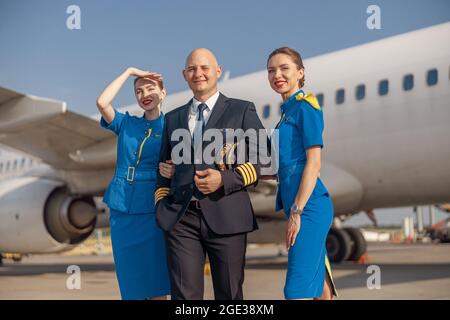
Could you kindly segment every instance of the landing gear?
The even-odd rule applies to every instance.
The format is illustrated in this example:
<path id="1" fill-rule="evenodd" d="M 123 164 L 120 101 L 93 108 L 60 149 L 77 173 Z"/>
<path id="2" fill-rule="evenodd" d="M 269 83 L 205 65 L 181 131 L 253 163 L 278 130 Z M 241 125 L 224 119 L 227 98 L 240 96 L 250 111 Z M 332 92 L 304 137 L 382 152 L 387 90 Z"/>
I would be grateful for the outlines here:
<path id="1" fill-rule="evenodd" d="M 356 261 L 366 252 L 367 248 L 367 244 L 362 234 L 359 229 L 353 228 L 345 228 L 341 229 L 334 227 L 332 227 L 329 232 L 326 242 L 326 246 L 328 255 L 330 262 L 336 263 L 340 263 L 347 260 L 350 261 Z"/>
<path id="2" fill-rule="evenodd" d="M 344 230 L 349 234 L 351 241 L 351 245 L 350 254 L 347 260 L 350 261 L 358 261 L 363 254 L 366 253 L 367 249 L 367 243 L 363 235 L 359 229 L 350 227 L 344 228 Z"/>
<path id="3" fill-rule="evenodd" d="M 329 232 L 327 237 L 326 244 L 327 251 L 330 262 L 335 263 L 339 263 L 346 260 L 350 256 L 351 242 L 350 236 L 342 229 L 339 229 L 332 227 Z"/>

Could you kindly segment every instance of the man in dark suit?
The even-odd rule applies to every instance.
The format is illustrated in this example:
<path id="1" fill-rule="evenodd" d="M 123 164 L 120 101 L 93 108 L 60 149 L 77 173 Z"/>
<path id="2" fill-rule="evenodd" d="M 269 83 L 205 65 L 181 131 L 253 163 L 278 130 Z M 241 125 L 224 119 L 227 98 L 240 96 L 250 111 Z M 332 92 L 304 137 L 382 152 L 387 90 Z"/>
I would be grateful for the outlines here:
<path id="1" fill-rule="evenodd" d="M 198 158 L 208 146 L 206 136 L 211 130 L 223 134 L 224 140 L 228 130 L 264 130 L 253 103 L 246 101 L 228 98 L 218 91 L 217 83 L 222 71 L 213 53 L 203 47 L 191 52 L 187 59 L 183 75 L 193 93 L 194 97 L 186 104 L 166 114 L 160 154 L 160 163 L 171 159 L 176 165 L 173 179 L 166 179 L 159 174 L 155 194 L 157 221 L 165 231 L 171 282 L 172 299 L 203 299 L 204 289 L 204 265 L 206 252 L 210 262 L 215 299 L 243 299 L 242 287 L 244 279 L 244 271 L 247 233 L 257 229 L 257 224 L 246 188 L 256 184 L 261 173 L 261 163 L 257 160 L 250 161 L 250 153 L 258 157 L 258 142 L 253 139 L 242 139 L 233 144 L 220 144 L 219 152 L 213 152 L 213 157 L 220 160 L 213 163 Z M 235 161 L 227 166 L 222 160 L 238 149 L 239 144 L 246 153 L 245 161 L 241 163 Z M 179 152 L 180 142 L 175 136 L 180 136 L 180 129 L 187 134 L 189 142 L 188 147 Z M 182 162 L 175 156 L 181 156 L 186 161 Z"/>

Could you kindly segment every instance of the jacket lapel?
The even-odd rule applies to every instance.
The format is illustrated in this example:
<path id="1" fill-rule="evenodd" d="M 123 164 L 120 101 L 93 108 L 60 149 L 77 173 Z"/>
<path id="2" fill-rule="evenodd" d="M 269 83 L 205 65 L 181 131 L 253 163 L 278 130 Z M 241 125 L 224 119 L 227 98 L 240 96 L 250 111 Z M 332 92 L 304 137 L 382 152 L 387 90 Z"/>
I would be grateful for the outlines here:
<path id="1" fill-rule="evenodd" d="M 220 93 L 217 101 L 213 108 L 212 112 L 206 124 L 205 130 L 209 129 L 210 128 L 215 128 L 215 127 L 217 123 L 221 118 L 223 114 L 226 109 L 228 102 L 228 98 L 221 93 Z"/>
<path id="2" fill-rule="evenodd" d="M 189 123 L 188 125 L 189 117 L 189 113 L 192 103 L 192 98 L 188 103 L 181 108 L 179 115 L 179 120 L 180 128 L 187 129 L 189 132 Z"/>

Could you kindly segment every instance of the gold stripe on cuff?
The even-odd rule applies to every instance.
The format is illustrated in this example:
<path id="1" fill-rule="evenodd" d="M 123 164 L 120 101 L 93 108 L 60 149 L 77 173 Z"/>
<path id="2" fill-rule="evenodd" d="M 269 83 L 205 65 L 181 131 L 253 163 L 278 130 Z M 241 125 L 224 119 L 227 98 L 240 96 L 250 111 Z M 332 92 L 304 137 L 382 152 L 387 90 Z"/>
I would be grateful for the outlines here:
<path id="1" fill-rule="evenodd" d="M 251 170 L 253 174 L 254 179 L 253 179 L 252 183 L 255 183 L 257 180 L 257 175 L 256 170 L 252 163 L 248 162 L 246 163 L 247 165 Z"/>
<path id="2" fill-rule="evenodd" d="M 248 179 L 249 181 L 248 175 L 246 171 L 244 171 L 243 167 L 239 166 L 238 165 L 237 169 L 241 174 L 243 178 L 244 182 L 244 185 L 245 187 L 248 183 Z"/>

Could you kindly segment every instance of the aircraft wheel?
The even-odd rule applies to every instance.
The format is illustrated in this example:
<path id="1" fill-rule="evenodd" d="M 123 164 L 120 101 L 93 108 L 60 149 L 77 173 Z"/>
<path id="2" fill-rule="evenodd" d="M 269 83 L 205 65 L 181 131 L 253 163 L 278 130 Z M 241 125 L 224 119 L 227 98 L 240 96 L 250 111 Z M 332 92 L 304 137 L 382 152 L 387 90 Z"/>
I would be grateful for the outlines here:
<path id="1" fill-rule="evenodd" d="M 367 243 L 362 233 L 358 228 L 346 227 L 343 231 L 347 232 L 350 237 L 351 241 L 351 248 L 350 253 L 347 259 L 349 261 L 358 261 L 361 256 L 367 251 Z"/>
<path id="2" fill-rule="evenodd" d="M 351 239 L 348 233 L 343 230 L 344 229 L 339 229 L 332 227 L 329 232 L 327 237 L 326 244 L 327 251 L 330 262 L 335 263 L 339 263 L 346 260 L 349 256 L 351 252 Z"/>

